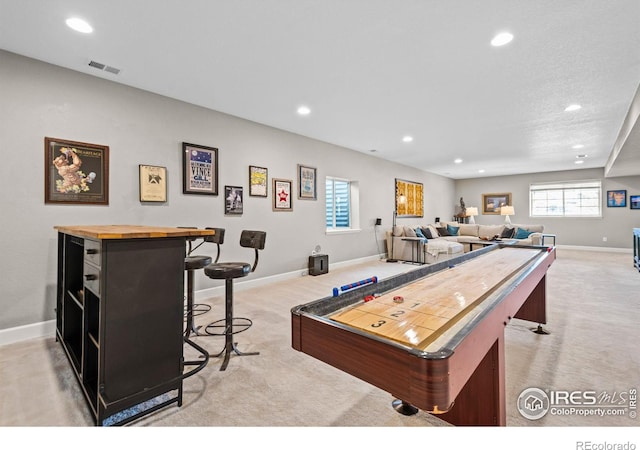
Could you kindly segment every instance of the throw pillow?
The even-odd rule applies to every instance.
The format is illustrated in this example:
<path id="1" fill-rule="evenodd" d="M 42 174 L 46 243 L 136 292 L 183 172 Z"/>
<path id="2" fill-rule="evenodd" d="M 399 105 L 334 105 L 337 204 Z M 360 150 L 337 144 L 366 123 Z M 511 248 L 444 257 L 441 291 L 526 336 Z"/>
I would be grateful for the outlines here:
<path id="1" fill-rule="evenodd" d="M 451 236 L 451 235 L 448 230 L 447 227 L 437 227 L 437 229 L 439 236 Z"/>
<path id="2" fill-rule="evenodd" d="M 428 225 L 428 227 L 427 227 L 430 231 L 433 239 L 440 237 L 439 236 L 438 232 L 436 228 L 436 227 L 432 225 Z"/>
<path id="3" fill-rule="evenodd" d="M 447 229 L 451 237 L 452 236 L 457 236 L 459 231 L 460 227 L 457 226 L 447 225 Z"/>
<path id="4" fill-rule="evenodd" d="M 434 237 L 431 232 L 431 230 L 427 227 L 422 227 L 421 230 L 426 239 L 434 239 Z"/>
<path id="5" fill-rule="evenodd" d="M 515 230 L 514 228 L 505 227 L 500 236 L 500 238 L 510 239 L 513 238 Z"/>
<path id="6" fill-rule="evenodd" d="M 518 228 L 516 233 L 514 237 L 516 239 L 526 239 L 534 232 L 531 232 L 521 228 Z"/>
<path id="7" fill-rule="evenodd" d="M 427 238 L 422 231 L 423 230 L 419 227 L 418 226 L 415 230 L 416 236 L 424 240 L 425 241 L 427 241 Z"/>
<path id="8" fill-rule="evenodd" d="M 411 227 L 407 226 L 405 226 L 404 229 L 404 236 L 407 237 L 416 237 L 416 233 L 415 232 Z"/>

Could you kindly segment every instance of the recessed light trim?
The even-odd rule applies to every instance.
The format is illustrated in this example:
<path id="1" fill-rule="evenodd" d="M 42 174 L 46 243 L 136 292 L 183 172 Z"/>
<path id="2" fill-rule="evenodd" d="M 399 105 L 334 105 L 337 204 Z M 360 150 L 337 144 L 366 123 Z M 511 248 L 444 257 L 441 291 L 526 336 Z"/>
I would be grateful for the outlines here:
<path id="1" fill-rule="evenodd" d="M 93 32 L 93 27 L 89 23 L 84 20 L 77 17 L 71 17 L 66 20 L 66 25 L 76 31 L 87 34 Z"/>
<path id="2" fill-rule="evenodd" d="M 513 40 L 514 36 L 510 33 L 506 32 L 504 32 L 497 34 L 491 41 L 491 45 L 495 47 L 503 46 L 509 43 Z"/>
<path id="3" fill-rule="evenodd" d="M 297 112 L 300 115 L 305 116 L 310 114 L 311 110 L 308 106 L 304 105 L 298 107 Z"/>
<path id="4" fill-rule="evenodd" d="M 405 135 L 402 139 L 403 142 L 408 143 L 413 141 L 413 137 L 408 135 L 406 137 Z"/>
<path id="5" fill-rule="evenodd" d="M 567 112 L 576 111 L 580 109 L 581 109 L 581 105 L 576 104 L 572 104 L 568 106 L 567 106 L 564 111 Z"/>

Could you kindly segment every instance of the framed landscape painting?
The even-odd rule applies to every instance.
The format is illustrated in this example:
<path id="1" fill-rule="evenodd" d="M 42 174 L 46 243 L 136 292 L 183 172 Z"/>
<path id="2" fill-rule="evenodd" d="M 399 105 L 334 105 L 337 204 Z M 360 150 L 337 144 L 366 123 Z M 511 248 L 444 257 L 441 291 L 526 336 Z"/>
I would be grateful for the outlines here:
<path id="1" fill-rule="evenodd" d="M 482 214 L 490 214 L 500 215 L 500 208 L 503 206 L 512 206 L 512 200 L 511 193 L 497 193 L 495 194 L 482 194 Z"/>

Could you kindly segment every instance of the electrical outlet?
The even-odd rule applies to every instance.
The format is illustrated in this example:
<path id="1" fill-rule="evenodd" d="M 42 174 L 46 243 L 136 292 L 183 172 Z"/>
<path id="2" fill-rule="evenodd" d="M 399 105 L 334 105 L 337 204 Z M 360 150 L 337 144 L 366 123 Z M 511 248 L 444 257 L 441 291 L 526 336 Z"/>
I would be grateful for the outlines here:
<path id="1" fill-rule="evenodd" d="M 604 237 L 602 238 L 603 242 L 607 242 L 607 237 Z"/>

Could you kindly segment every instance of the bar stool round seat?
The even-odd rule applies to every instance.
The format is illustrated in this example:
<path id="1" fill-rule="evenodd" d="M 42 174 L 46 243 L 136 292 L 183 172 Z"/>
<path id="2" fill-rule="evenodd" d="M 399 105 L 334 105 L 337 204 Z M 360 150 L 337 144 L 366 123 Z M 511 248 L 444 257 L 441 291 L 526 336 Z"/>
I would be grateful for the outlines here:
<path id="1" fill-rule="evenodd" d="M 189 256 L 185 257 L 185 270 L 196 270 L 205 268 L 207 265 L 211 264 L 212 260 L 211 256 L 198 255 L 194 256 Z"/>
<path id="2" fill-rule="evenodd" d="M 247 276 L 251 271 L 251 264 L 243 262 L 222 262 L 205 268 L 204 272 L 209 278 L 216 279 L 238 278 Z"/>
<path id="3" fill-rule="evenodd" d="M 251 264 L 243 262 L 223 262 L 210 265 L 205 267 L 204 271 L 207 276 L 212 279 L 232 280 L 236 278 L 245 277 L 251 273 Z M 220 336 L 232 334 L 237 334 L 245 331 L 252 326 L 252 320 L 244 317 L 232 317 L 230 323 L 228 318 L 221 319 L 213 322 L 205 327 L 205 333 L 215 336 Z"/>

